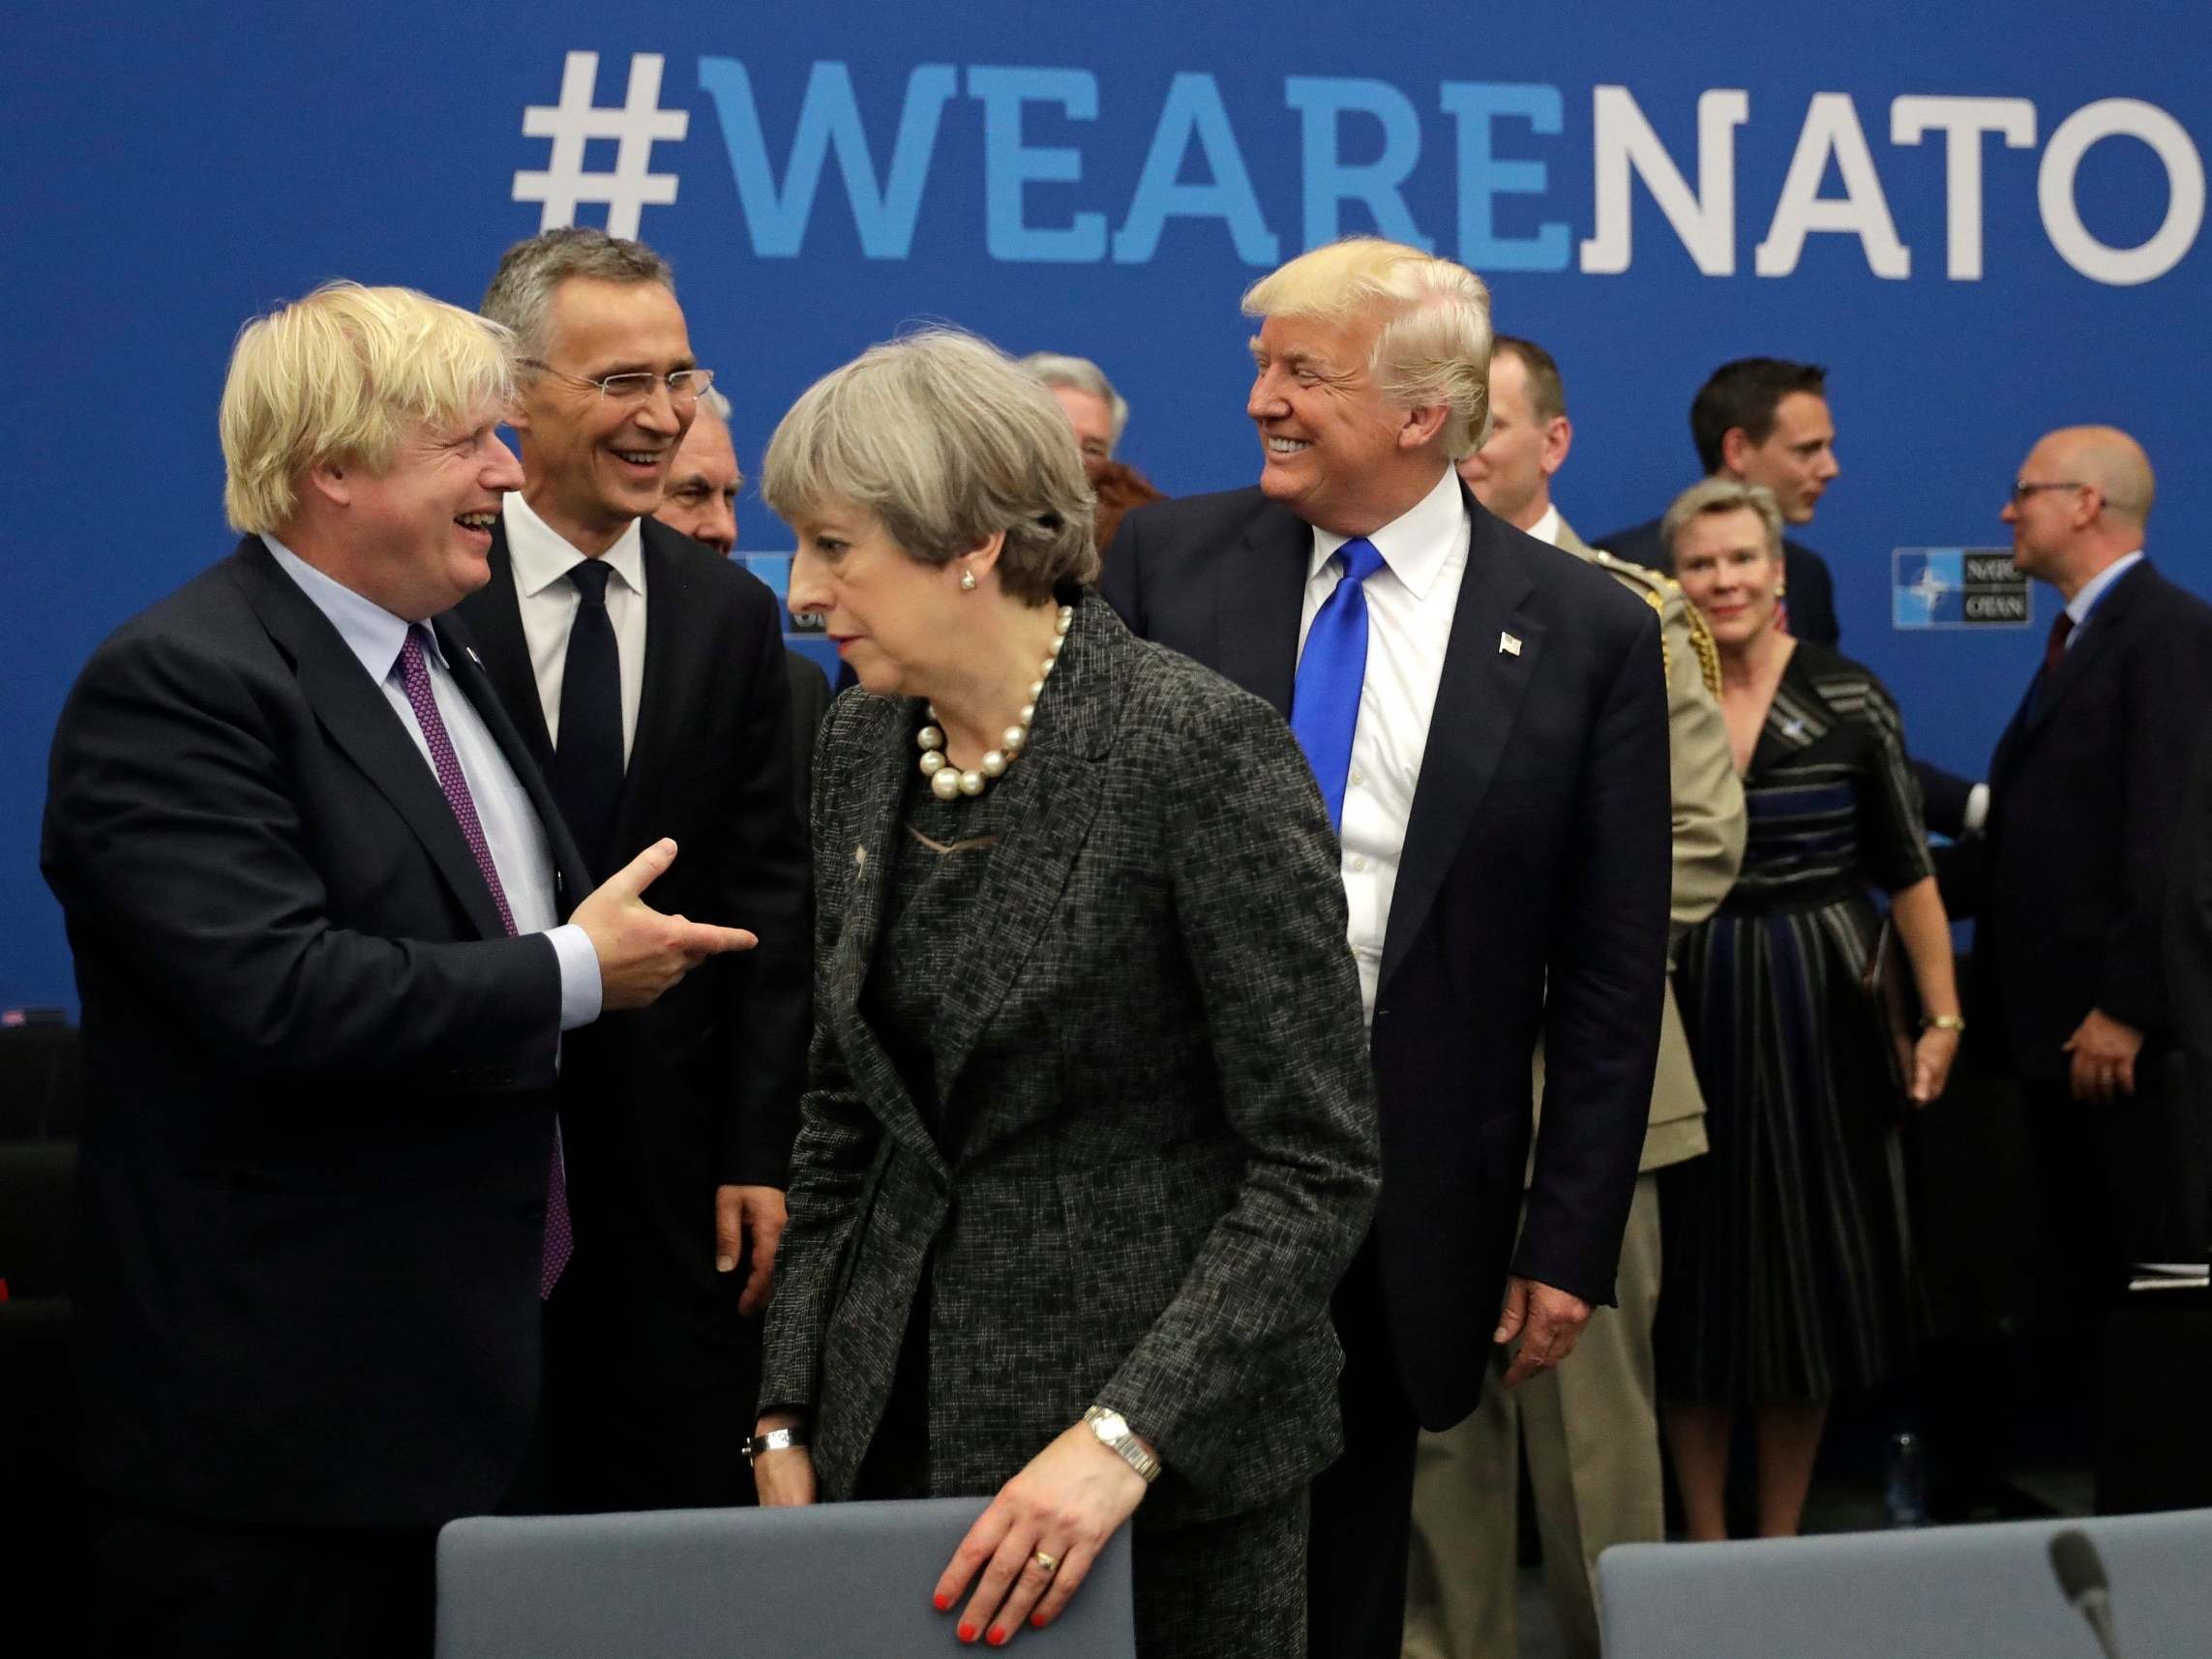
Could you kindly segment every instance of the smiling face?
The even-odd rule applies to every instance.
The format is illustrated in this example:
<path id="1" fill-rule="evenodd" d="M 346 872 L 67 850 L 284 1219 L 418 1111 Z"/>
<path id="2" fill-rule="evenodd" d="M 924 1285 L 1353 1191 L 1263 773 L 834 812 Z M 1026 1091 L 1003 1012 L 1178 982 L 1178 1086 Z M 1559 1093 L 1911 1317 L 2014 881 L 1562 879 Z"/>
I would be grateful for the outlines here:
<path id="1" fill-rule="evenodd" d="M 1739 428 L 1722 438 L 1726 471 L 1746 483 L 1765 487 L 1773 492 L 1785 523 L 1809 523 L 1828 484 L 1840 474 L 1834 453 L 1836 430 L 1825 398 L 1805 391 L 1786 394 L 1776 406 L 1775 424 L 1764 442 L 1752 445 Z"/>
<path id="2" fill-rule="evenodd" d="M 728 556 L 734 548 L 736 540 L 735 501 L 743 480 L 727 425 L 716 416 L 702 408 L 673 459 L 667 494 L 654 515 L 664 523 Z"/>
<path id="3" fill-rule="evenodd" d="M 1459 472 L 1484 508 L 1523 531 L 1539 523 L 1550 506 L 1549 481 L 1567 457 L 1571 427 L 1564 415 L 1539 420 L 1532 403 L 1527 368 L 1515 351 L 1500 349 L 1492 356 L 1489 379 L 1490 430 L 1481 448 L 1457 463 Z"/>
<path id="4" fill-rule="evenodd" d="M 669 289 L 653 281 L 620 282 L 577 276 L 561 282 L 549 305 L 539 356 L 555 373 L 526 371 L 512 419 L 522 444 L 525 499 L 547 523 L 587 555 L 604 552 L 633 520 L 655 512 L 664 500 L 675 452 L 694 420 L 696 401 L 673 400 L 663 384 L 634 403 L 607 396 L 578 380 L 597 381 L 617 373 L 647 372 L 660 376 L 695 366 L 682 311 Z"/>
<path id="5" fill-rule="evenodd" d="M 1765 521 L 1749 507 L 1699 514 L 1681 526 L 1673 548 L 1673 571 L 1687 597 L 1707 619 L 1716 642 L 1725 648 L 1739 648 L 1774 625 L 1783 564 L 1768 544 Z"/>
<path id="6" fill-rule="evenodd" d="M 499 410 L 490 406 L 457 417 L 419 425 L 401 441 L 387 469 L 375 475 L 354 465 L 317 468 L 317 489 L 342 492 L 345 563 L 331 574 L 396 615 L 416 622 L 444 611 L 490 580 L 489 551 L 504 490 L 522 487 L 523 469 L 495 431 Z"/>
<path id="7" fill-rule="evenodd" d="M 1262 492 L 1313 525 L 1345 536 L 1368 535 L 1409 510 L 1435 483 L 1440 456 L 1430 455 L 1442 413 L 1407 410 L 1390 402 L 1376 385 L 1369 363 L 1383 319 L 1372 311 L 1345 319 L 1297 315 L 1270 315 L 1251 344 L 1256 372 L 1246 407 L 1263 444 Z"/>
<path id="8" fill-rule="evenodd" d="M 793 615 L 819 614 L 824 631 L 866 691 L 880 695 L 927 696 L 940 683 L 944 654 L 964 650 L 967 637 L 962 607 L 961 561 L 936 567 L 916 560 L 894 541 L 870 512 L 831 501 L 798 515 L 792 521 L 799 541 L 789 577 L 788 605 Z"/>

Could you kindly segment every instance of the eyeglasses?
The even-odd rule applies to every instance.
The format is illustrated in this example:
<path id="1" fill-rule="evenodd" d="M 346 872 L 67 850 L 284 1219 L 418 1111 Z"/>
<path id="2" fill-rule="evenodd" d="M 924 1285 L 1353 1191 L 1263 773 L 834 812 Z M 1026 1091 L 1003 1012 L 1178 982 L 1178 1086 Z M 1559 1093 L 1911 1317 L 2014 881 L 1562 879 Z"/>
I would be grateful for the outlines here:
<path id="1" fill-rule="evenodd" d="M 579 387 L 594 388 L 603 399 L 629 404 L 642 403 L 650 397 L 655 388 L 664 384 L 673 402 L 694 403 L 712 385 L 714 371 L 696 368 L 674 371 L 663 376 L 650 372 L 624 372 L 595 380 L 566 373 L 536 358 L 522 358 L 519 363 Z"/>
<path id="2" fill-rule="evenodd" d="M 2081 483 L 2071 481 L 2035 482 L 2017 480 L 2011 488 L 2011 500 L 2016 505 L 2023 505 L 2030 496 L 2041 491 L 2054 489 L 2077 489 L 2089 487 Z"/>

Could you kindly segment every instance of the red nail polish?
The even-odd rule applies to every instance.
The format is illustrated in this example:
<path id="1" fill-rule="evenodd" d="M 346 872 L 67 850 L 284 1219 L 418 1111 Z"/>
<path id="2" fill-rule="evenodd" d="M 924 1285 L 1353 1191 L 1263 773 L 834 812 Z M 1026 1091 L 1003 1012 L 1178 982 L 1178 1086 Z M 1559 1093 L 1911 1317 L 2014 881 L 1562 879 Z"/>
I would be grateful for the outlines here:
<path id="1" fill-rule="evenodd" d="M 948 1610 L 951 1604 L 951 1597 L 942 1592 L 938 1592 L 933 1597 L 933 1604 L 936 1609 L 941 1612 Z"/>
<path id="2" fill-rule="evenodd" d="M 976 1627 L 971 1623 L 963 1622 L 958 1628 L 957 1633 L 958 1639 L 964 1643 L 974 1643 L 978 1633 Z"/>
<path id="3" fill-rule="evenodd" d="M 987 1641 L 990 1645 L 997 1646 L 1003 1645 L 1008 1639 L 1008 1633 L 1002 1628 L 995 1626 L 988 1632 Z"/>
<path id="4" fill-rule="evenodd" d="M 1042 1629 L 1046 1623 L 1046 1616 L 1040 1612 L 1033 1612 L 1030 1616 L 1030 1622 L 1033 1628 Z"/>

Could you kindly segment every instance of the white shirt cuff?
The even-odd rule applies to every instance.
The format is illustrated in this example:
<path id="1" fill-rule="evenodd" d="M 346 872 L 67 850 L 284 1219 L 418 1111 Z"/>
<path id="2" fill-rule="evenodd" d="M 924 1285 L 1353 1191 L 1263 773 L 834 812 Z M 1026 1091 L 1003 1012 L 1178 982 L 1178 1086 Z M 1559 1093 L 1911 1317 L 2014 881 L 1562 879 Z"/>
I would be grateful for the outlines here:
<path id="1" fill-rule="evenodd" d="M 602 979 L 599 959 L 587 933 L 580 926 L 569 924 L 549 931 L 545 935 L 553 946 L 559 963 L 561 984 L 560 1029 L 564 1032 L 594 1022 L 602 1012 Z"/>
<path id="2" fill-rule="evenodd" d="M 1974 784 L 1970 788 L 1963 814 L 1963 828 L 1966 834 L 1981 834 L 1987 823 L 1990 798 L 1989 786 L 1986 782 Z"/>

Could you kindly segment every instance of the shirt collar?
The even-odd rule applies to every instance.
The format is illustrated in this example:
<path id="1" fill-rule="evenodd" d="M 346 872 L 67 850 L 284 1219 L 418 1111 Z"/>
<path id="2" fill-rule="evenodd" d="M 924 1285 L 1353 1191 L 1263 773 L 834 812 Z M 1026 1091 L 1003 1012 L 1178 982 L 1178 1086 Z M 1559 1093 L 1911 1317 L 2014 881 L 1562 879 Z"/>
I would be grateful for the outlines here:
<path id="1" fill-rule="evenodd" d="M 1392 574 L 1419 599 L 1425 597 L 1431 584 L 1456 552 L 1464 552 L 1471 532 L 1457 473 L 1448 465 L 1432 489 L 1403 515 L 1367 537 Z M 1316 527 L 1308 577 L 1310 581 L 1346 542 L 1353 538 Z"/>
<path id="2" fill-rule="evenodd" d="M 2145 553 L 2139 548 L 2119 558 L 2082 585 L 2064 608 L 2077 628 L 2084 623 L 2108 589 L 2130 569 L 2143 559 Z"/>
<path id="3" fill-rule="evenodd" d="M 1545 513 L 1527 532 L 1531 537 L 1554 547 L 1560 546 L 1563 518 L 1555 504 L 1548 504 Z"/>
<path id="4" fill-rule="evenodd" d="M 260 537 L 280 566 L 339 633 L 374 681 L 380 684 L 391 676 L 411 624 L 316 568 L 268 534 Z M 429 629 L 429 653 L 444 666 L 444 656 L 434 629 Z"/>
<path id="5" fill-rule="evenodd" d="M 563 578 L 586 556 L 542 519 L 519 491 L 508 491 L 502 504 L 502 517 L 519 594 L 533 598 Z M 601 559 L 632 592 L 643 594 L 642 521 L 633 519 Z"/>

